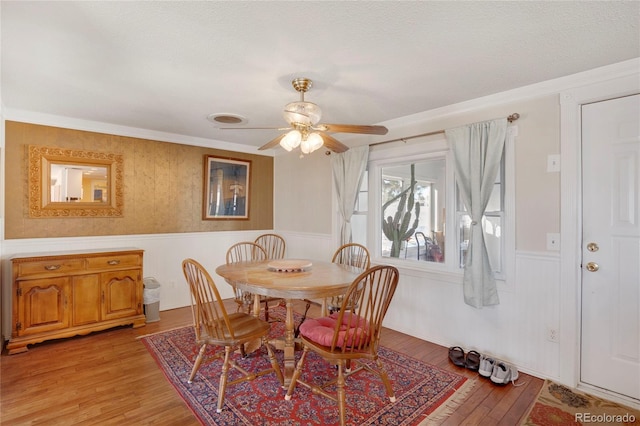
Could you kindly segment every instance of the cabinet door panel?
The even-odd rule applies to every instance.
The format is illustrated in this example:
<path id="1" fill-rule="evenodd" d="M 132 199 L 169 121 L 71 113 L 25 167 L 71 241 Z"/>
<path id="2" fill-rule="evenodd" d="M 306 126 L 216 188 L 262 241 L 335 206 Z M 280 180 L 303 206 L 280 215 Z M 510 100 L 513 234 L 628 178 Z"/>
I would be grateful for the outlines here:
<path id="1" fill-rule="evenodd" d="M 100 276 L 97 274 L 82 276 L 76 276 L 72 278 L 72 293 L 73 297 L 72 310 L 72 322 L 74 326 L 99 322 L 101 319 L 101 295 Z"/>
<path id="2" fill-rule="evenodd" d="M 25 281 L 20 284 L 20 293 L 18 297 L 18 320 L 19 324 L 15 326 L 18 336 L 26 335 L 62 329 L 69 326 L 69 312 L 67 308 L 69 293 L 69 279 L 65 277 Z"/>
<path id="3" fill-rule="evenodd" d="M 142 312 L 141 300 L 142 284 L 139 270 L 131 270 L 127 271 L 118 271 L 102 273 L 101 278 L 104 293 L 103 312 L 103 320 L 119 318 L 139 314 Z"/>

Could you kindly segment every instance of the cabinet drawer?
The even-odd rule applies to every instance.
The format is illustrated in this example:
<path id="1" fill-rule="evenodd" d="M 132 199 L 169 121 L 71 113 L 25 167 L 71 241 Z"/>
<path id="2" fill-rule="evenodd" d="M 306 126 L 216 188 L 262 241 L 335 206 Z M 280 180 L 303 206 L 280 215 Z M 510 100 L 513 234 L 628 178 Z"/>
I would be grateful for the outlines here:
<path id="1" fill-rule="evenodd" d="M 87 258 L 87 267 L 90 269 L 120 269 L 124 267 L 141 266 L 142 264 L 142 257 L 138 254 L 115 254 L 110 256 L 103 256 Z"/>
<path id="2" fill-rule="evenodd" d="M 81 259 L 50 259 L 52 260 L 33 261 L 22 263 L 18 263 L 18 275 L 21 279 L 26 276 L 41 275 L 45 275 L 49 274 L 54 275 L 65 275 L 73 272 L 82 270 L 84 266 L 84 261 Z"/>

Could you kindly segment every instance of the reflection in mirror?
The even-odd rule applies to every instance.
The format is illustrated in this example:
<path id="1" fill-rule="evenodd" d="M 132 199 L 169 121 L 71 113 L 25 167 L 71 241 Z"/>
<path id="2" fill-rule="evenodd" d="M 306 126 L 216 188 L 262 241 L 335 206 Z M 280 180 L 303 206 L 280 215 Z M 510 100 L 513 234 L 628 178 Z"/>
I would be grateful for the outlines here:
<path id="1" fill-rule="evenodd" d="M 42 217 L 122 217 L 123 200 L 122 177 L 123 159 L 122 155 L 108 153 L 38 146 L 29 146 L 29 216 L 37 218 Z"/>
<path id="2" fill-rule="evenodd" d="M 50 184 L 51 191 L 50 198 L 51 202 L 82 202 L 105 203 L 108 201 L 108 192 L 107 177 L 108 171 L 107 167 L 95 166 L 90 166 L 79 164 L 61 164 L 52 162 L 50 165 Z"/>

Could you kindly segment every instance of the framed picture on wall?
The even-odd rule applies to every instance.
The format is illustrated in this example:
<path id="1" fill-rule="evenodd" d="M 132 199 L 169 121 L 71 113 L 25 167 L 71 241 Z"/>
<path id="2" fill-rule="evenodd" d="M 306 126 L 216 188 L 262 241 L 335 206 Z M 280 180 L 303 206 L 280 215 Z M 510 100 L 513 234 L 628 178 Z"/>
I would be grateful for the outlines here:
<path id="1" fill-rule="evenodd" d="M 227 219 L 249 219 L 249 205 L 251 161 L 217 157 L 209 155 L 204 155 L 203 220 Z"/>

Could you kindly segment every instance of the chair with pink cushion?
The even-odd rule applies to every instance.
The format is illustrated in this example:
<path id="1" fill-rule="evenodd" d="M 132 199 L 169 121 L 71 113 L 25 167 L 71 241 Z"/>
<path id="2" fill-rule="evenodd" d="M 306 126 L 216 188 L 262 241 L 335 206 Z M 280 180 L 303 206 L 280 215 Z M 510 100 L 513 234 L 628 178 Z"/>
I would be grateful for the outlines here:
<path id="1" fill-rule="evenodd" d="M 338 403 L 341 426 L 346 424 L 346 394 L 345 380 L 350 376 L 364 370 L 376 374 L 381 378 L 391 402 L 395 402 L 395 395 L 385 369 L 378 357 L 378 350 L 383 320 L 391 301 L 398 283 L 399 273 L 395 267 L 381 265 L 370 268 L 359 275 L 352 283 L 344 296 L 341 309 L 328 316 L 315 319 L 307 319 L 300 327 L 300 336 L 303 346 L 303 352 L 297 364 L 285 398 L 290 401 L 297 384 L 301 385 Z M 329 362 L 337 365 L 337 377 L 329 382 L 320 384 L 308 382 L 300 379 L 308 351 L 313 351 Z M 325 389 L 333 384 L 337 384 L 337 393 L 330 393 Z"/>

